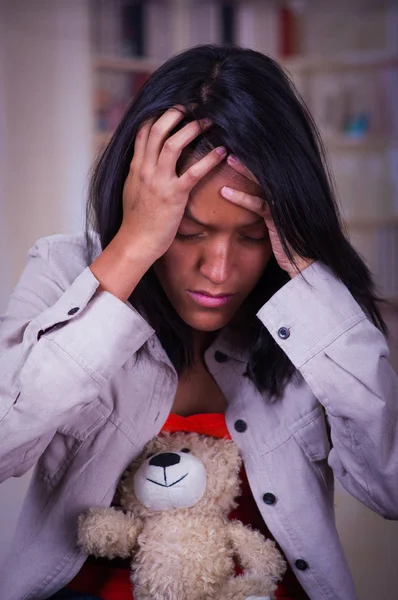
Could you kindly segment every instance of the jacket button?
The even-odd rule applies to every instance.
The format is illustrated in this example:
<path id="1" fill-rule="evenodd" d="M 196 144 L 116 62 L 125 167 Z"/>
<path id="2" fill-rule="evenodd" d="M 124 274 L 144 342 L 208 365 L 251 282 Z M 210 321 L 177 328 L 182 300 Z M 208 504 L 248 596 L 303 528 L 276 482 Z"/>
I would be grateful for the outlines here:
<path id="1" fill-rule="evenodd" d="M 79 311 L 79 307 L 75 307 L 73 308 L 68 311 L 68 315 L 73 315 Z"/>
<path id="2" fill-rule="evenodd" d="M 247 424 L 244 420 L 240 419 L 239 419 L 235 422 L 234 426 L 237 432 L 243 433 L 247 428 Z"/>
<path id="3" fill-rule="evenodd" d="M 287 339 L 290 337 L 290 333 L 289 329 L 285 327 L 281 327 L 278 331 L 278 336 L 282 339 Z"/>
<path id="4" fill-rule="evenodd" d="M 263 500 L 267 505 L 271 505 L 275 504 L 276 500 L 276 498 L 274 494 L 270 493 L 265 493 L 263 496 Z"/>
<path id="5" fill-rule="evenodd" d="M 216 351 L 214 355 L 216 362 L 221 363 L 225 362 L 228 360 L 228 356 L 223 353 L 219 351 Z"/>
<path id="6" fill-rule="evenodd" d="M 295 561 L 295 564 L 296 568 L 302 571 L 307 570 L 309 567 L 308 563 L 304 560 L 303 559 L 299 559 Z"/>

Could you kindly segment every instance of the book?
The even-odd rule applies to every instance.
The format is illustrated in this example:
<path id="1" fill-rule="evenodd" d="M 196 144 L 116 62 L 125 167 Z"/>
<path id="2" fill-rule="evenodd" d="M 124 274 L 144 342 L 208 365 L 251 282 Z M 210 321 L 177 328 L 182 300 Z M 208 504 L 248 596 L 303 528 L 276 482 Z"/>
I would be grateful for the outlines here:
<path id="1" fill-rule="evenodd" d="M 140 1 L 135 1 L 134 3 L 125 5 L 121 7 L 122 32 L 121 53 L 123 56 L 130 57 L 137 57 L 144 56 L 146 50 L 144 37 L 144 17 L 145 13 L 144 8 L 144 2 Z"/>

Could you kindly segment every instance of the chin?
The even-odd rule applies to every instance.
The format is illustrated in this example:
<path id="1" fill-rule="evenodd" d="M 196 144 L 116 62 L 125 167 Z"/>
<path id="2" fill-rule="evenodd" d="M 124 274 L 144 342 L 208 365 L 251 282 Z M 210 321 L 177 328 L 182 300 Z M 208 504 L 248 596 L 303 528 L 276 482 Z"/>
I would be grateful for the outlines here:
<path id="1" fill-rule="evenodd" d="M 198 331 L 209 332 L 216 331 L 226 326 L 232 319 L 233 315 L 223 315 L 219 313 L 210 313 L 196 314 L 188 313 L 184 313 L 179 315 L 185 323 L 193 329 Z"/>

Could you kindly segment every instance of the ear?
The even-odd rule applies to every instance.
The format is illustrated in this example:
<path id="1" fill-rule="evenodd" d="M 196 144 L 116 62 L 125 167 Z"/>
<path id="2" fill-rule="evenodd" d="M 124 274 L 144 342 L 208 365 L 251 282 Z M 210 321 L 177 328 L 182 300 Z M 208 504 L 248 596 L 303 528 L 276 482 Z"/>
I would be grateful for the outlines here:
<path id="1" fill-rule="evenodd" d="M 212 442 L 203 441 L 203 449 L 200 457 L 205 465 L 208 477 L 207 497 L 209 501 L 217 504 L 218 509 L 222 511 L 231 510 L 236 504 L 235 498 L 240 495 L 240 470 L 242 463 L 238 448 L 233 441 L 224 439 L 212 439 Z"/>
<path id="2" fill-rule="evenodd" d="M 211 450 L 208 455 L 210 460 L 214 464 L 223 465 L 223 468 L 232 473 L 238 473 L 242 464 L 242 459 L 239 453 L 239 450 L 235 443 L 231 440 L 215 438 L 211 438 L 209 446 Z"/>

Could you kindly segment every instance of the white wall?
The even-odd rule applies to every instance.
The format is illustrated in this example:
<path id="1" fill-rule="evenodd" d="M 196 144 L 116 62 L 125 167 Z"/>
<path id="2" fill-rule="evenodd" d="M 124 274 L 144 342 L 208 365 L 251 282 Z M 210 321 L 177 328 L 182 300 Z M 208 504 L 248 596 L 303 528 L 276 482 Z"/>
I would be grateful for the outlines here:
<path id="1" fill-rule="evenodd" d="M 53 233 L 77 231 L 83 227 L 85 185 L 91 157 L 91 75 L 89 57 L 88 12 L 86 0 L 0 0 L 0 282 L 0 313 L 4 309 L 7 299 L 24 265 L 28 249 L 39 237 Z M 2 483 L 0 490 L 0 561 L 7 550 L 28 482 L 29 476 Z"/>
<path id="2" fill-rule="evenodd" d="M 90 103 L 91 73 L 89 59 L 88 28 L 88 14 L 85 0 L 73 0 L 69 3 L 62 0 L 13 0 L 2 4 L 3 81 L 4 109 L 7 126 L 6 135 L 5 178 L 4 183 L 6 199 L 4 218 L 9 236 L 12 240 L 11 253 L 12 274 L 13 282 L 23 266 L 28 247 L 40 236 L 58 232 L 79 229 L 82 223 L 84 188 L 90 157 L 91 108 Z"/>
<path id="3" fill-rule="evenodd" d="M 359 600 L 395 600 L 398 596 L 398 522 L 383 519 L 352 498 L 341 486 L 337 485 L 335 498 L 337 526 L 355 583 Z M 390 361 L 398 374 L 398 311 L 390 309 L 383 314 L 389 329 L 389 345 L 391 350 Z"/>
<path id="4" fill-rule="evenodd" d="M 398 596 L 398 571 L 397 567 L 398 545 L 398 523 L 383 519 L 354 499 L 337 484 L 335 498 L 337 527 L 355 584 L 359 600 L 396 600 Z"/>

